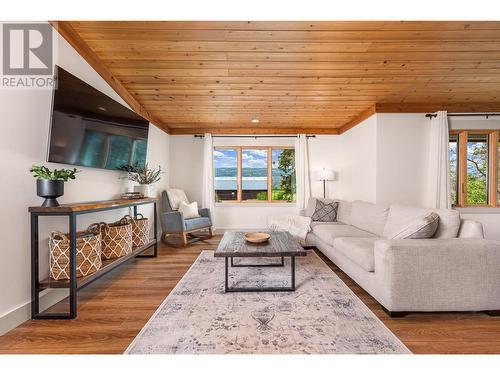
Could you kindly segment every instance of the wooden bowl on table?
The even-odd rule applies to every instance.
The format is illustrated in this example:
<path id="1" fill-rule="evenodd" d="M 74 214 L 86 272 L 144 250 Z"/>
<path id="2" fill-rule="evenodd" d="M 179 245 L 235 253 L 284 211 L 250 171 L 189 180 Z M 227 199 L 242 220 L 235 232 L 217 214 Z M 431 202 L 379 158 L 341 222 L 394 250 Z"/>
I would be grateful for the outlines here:
<path id="1" fill-rule="evenodd" d="M 260 232 L 248 232 L 250 233 L 245 233 L 244 238 L 245 236 L 245 240 L 251 243 L 257 244 L 264 243 L 268 241 L 270 237 L 270 233 Z"/>

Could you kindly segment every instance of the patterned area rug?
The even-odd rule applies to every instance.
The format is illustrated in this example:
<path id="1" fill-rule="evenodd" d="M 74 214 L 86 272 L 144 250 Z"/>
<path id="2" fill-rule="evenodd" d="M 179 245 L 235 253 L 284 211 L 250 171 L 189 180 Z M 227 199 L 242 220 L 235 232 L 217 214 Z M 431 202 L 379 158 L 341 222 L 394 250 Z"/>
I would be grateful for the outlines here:
<path id="1" fill-rule="evenodd" d="M 297 290 L 293 292 L 263 293 L 224 293 L 224 258 L 214 258 L 212 251 L 204 251 L 134 340 L 125 353 L 134 354 L 224 354 L 229 353 L 248 354 L 253 353 L 266 354 L 270 353 L 293 354 L 354 354 L 359 353 L 374 354 L 411 353 L 398 339 L 361 301 L 312 250 L 306 257 L 297 257 Z M 288 284 L 290 268 L 287 260 L 285 267 L 251 268 L 230 268 L 230 284 L 236 283 L 240 286 L 270 285 L 281 286 Z"/>

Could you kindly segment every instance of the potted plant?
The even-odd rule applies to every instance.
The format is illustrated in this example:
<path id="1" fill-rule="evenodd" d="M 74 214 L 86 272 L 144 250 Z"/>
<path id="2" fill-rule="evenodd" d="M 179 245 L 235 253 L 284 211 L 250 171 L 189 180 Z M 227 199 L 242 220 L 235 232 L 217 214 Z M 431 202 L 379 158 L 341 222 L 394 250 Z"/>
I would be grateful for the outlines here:
<path id="1" fill-rule="evenodd" d="M 150 185 L 160 180 L 162 172 L 160 165 L 157 169 L 149 169 L 147 164 L 143 167 L 139 166 L 135 166 L 133 169 L 128 171 L 128 179 L 139 184 L 139 185 L 134 187 L 134 191 L 138 192 L 142 194 L 146 197 L 149 197 L 153 195 Z"/>
<path id="2" fill-rule="evenodd" d="M 120 171 L 126 172 L 128 174 L 124 177 L 120 177 L 120 179 L 126 179 L 127 181 L 126 193 L 132 192 L 134 192 L 134 188 L 136 185 L 136 183 L 128 178 L 131 172 L 132 173 L 136 173 L 138 168 L 138 163 L 137 163 L 133 165 L 123 165 L 116 168 Z"/>
<path id="3" fill-rule="evenodd" d="M 55 207 L 60 206 L 56 199 L 64 194 L 64 182 L 75 179 L 75 175 L 79 172 L 75 169 L 57 169 L 51 170 L 44 166 L 33 165 L 30 169 L 30 171 L 37 180 L 37 195 L 46 199 L 41 206 L 46 207 Z"/>

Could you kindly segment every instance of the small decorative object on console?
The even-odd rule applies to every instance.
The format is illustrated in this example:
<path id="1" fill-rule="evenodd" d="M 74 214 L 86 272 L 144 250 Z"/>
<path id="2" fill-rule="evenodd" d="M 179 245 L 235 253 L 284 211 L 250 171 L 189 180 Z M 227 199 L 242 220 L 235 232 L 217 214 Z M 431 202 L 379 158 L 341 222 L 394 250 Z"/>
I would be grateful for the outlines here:
<path id="1" fill-rule="evenodd" d="M 132 169 L 128 170 L 127 178 L 131 181 L 138 183 L 139 185 L 134 187 L 135 192 L 138 192 L 142 194 L 147 197 L 152 196 L 151 185 L 156 182 L 160 180 L 160 176 L 162 173 L 161 166 L 158 167 L 158 169 L 149 169 L 147 164 L 143 167 L 135 167 Z"/>
<path id="2" fill-rule="evenodd" d="M 139 192 L 125 192 L 127 193 L 123 193 L 121 196 L 122 199 L 140 199 L 144 198 L 144 195 Z"/>
<path id="3" fill-rule="evenodd" d="M 250 233 L 245 233 L 244 238 L 245 236 L 245 240 L 251 243 L 264 243 L 268 241 L 270 237 L 270 233 L 260 232 L 248 232 Z"/>

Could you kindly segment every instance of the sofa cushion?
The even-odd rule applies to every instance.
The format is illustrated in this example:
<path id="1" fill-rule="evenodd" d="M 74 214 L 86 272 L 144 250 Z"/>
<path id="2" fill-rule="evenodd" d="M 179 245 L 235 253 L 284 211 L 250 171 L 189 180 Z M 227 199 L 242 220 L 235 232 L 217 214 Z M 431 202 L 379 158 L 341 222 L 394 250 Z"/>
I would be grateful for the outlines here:
<path id="1" fill-rule="evenodd" d="M 339 202 L 333 202 L 327 203 L 322 201 L 318 199 L 316 202 L 316 207 L 314 212 L 311 218 L 312 221 L 323 222 L 337 222 L 337 213 Z"/>
<path id="2" fill-rule="evenodd" d="M 456 238 L 460 227 L 460 216 L 458 211 L 445 209 L 428 209 L 410 206 L 392 205 L 391 204 L 386 225 L 384 229 L 383 235 L 388 238 L 393 233 L 398 230 L 401 226 L 407 224 L 416 219 L 432 212 L 435 212 L 439 217 L 438 227 L 433 237 L 434 238 Z"/>
<path id="3" fill-rule="evenodd" d="M 322 222 L 311 222 L 310 227 L 313 228 L 320 225 L 324 225 L 328 223 Z M 336 222 L 330 222 L 327 224 L 334 225 L 345 225 L 345 224 L 338 221 Z"/>
<path id="4" fill-rule="evenodd" d="M 316 202 L 318 199 L 325 203 L 338 202 L 339 204 L 337 212 L 337 220 L 345 224 L 351 224 L 351 218 L 350 220 L 351 212 L 351 202 L 346 201 L 338 199 L 311 198 L 310 198 L 304 213 L 306 217 L 307 216 L 312 217 L 316 207 Z"/>
<path id="5" fill-rule="evenodd" d="M 376 237 L 368 238 L 340 237 L 333 240 L 333 245 L 336 250 L 368 272 L 375 272 L 374 251 L 374 242 L 380 239 Z"/>
<path id="6" fill-rule="evenodd" d="M 318 224 L 313 227 L 312 232 L 319 238 L 324 242 L 330 245 L 332 244 L 334 239 L 340 237 L 376 237 L 371 233 L 367 232 L 353 226 L 344 224 L 325 223 L 323 224 Z"/>
<path id="7" fill-rule="evenodd" d="M 436 231 L 439 223 L 439 217 L 436 213 L 432 212 L 430 213 L 419 217 L 411 221 L 400 226 L 398 229 L 391 233 L 388 233 L 387 238 L 392 239 L 425 239 L 432 238 Z"/>
<path id="8" fill-rule="evenodd" d="M 351 211 L 351 225 L 366 231 L 379 235 L 383 235 L 384 229 L 386 223 L 389 210 L 389 206 L 384 206 L 362 201 L 353 201 Z"/>
<path id="9" fill-rule="evenodd" d="M 351 209 L 352 203 L 344 200 L 336 199 L 336 201 L 340 203 L 339 204 L 337 215 L 337 221 L 339 221 L 345 224 L 351 225 Z"/>
<path id="10" fill-rule="evenodd" d="M 439 217 L 439 222 L 438 227 L 435 234 L 434 234 L 433 238 L 457 238 L 460 225 L 460 214 L 457 210 L 447 209 L 432 209 L 431 211 L 436 213 Z"/>

